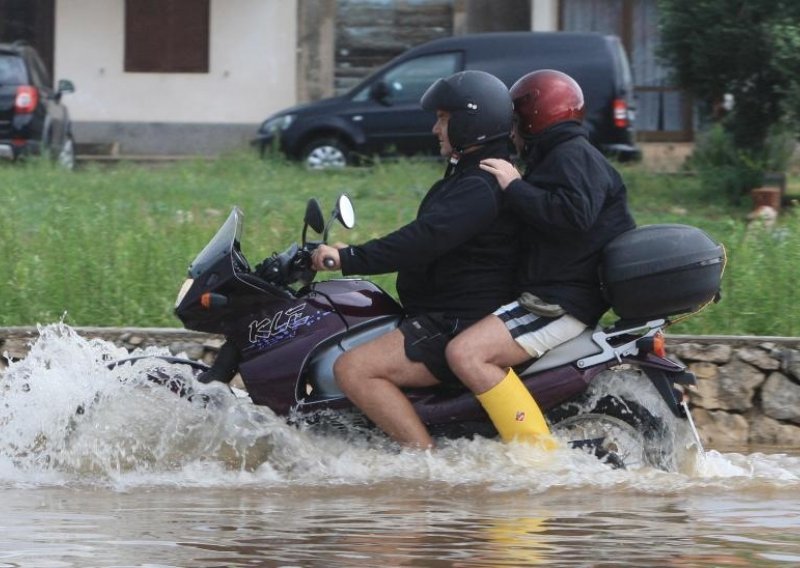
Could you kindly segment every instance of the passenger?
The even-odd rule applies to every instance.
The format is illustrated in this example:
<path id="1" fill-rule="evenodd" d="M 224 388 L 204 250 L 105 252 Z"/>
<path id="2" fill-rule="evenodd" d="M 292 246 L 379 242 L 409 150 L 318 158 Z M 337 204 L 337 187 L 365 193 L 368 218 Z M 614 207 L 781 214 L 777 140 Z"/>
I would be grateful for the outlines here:
<path id="1" fill-rule="evenodd" d="M 514 366 L 541 356 L 558 345 L 577 336 L 589 326 L 594 326 L 609 307 L 601 292 L 598 272 L 601 250 L 611 239 L 636 226 L 627 206 L 626 188 L 618 172 L 588 140 L 587 132 L 581 124 L 584 114 L 584 100 L 580 86 L 569 75 L 553 70 L 543 70 L 526 74 L 509 89 L 515 110 L 513 141 L 525 165 L 524 176 L 506 159 L 488 158 L 481 161 L 481 168 L 495 176 L 507 198 L 507 204 L 524 223 L 523 236 L 527 252 L 519 283 L 518 300 L 502 306 L 454 339 L 447 348 L 447 359 L 452 370 L 477 396 L 504 441 L 515 439 L 553 444 L 547 424 L 539 407 L 513 370 Z"/>
<path id="2" fill-rule="evenodd" d="M 377 274 L 397 272 L 397 292 L 407 314 L 398 329 L 340 355 L 333 369 L 338 384 L 349 399 L 394 440 L 409 447 L 426 448 L 433 445 L 431 436 L 401 388 L 424 387 L 441 383 L 459 385 L 458 378 L 448 369 L 444 349 L 451 338 L 492 311 L 498 305 L 514 298 L 514 274 L 519 262 L 517 222 L 504 208 L 502 194 L 495 177 L 478 166 L 483 158 L 509 159 L 508 139 L 512 125 L 512 103 L 506 87 L 498 78 L 482 71 L 463 71 L 434 83 L 421 97 L 422 108 L 437 112 L 433 132 L 439 139 L 441 155 L 450 161 L 444 179 L 437 181 L 423 198 L 415 220 L 385 236 L 360 245 L 320 246 L 314 253 L 312 261 L 314 270 L 341 270 L 343 274 Z M 332 259 L 332 267 L 325 267 L 324 260 Z"/>

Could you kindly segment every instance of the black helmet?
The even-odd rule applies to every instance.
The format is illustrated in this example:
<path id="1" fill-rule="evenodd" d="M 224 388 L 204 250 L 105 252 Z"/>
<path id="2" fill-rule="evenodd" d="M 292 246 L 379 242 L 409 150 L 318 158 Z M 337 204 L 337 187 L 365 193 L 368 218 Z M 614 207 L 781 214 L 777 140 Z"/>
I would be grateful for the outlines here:
<path id="1" fill-rule="evenodd" d="M 450 112 L 451 116 L 448 126 L 448 137 L 455 151 L 461 151 L 470 146 L 481 144 L 503 137 L 509 136 L 512 126 L 513 106 L 508 90 L 504 83 L 494 76 L 483 71 L 469 70 L 456 73 L 433 83 L 422 96 L 420 103 L 423 109 L 434 111 L 438 110 Z"/>

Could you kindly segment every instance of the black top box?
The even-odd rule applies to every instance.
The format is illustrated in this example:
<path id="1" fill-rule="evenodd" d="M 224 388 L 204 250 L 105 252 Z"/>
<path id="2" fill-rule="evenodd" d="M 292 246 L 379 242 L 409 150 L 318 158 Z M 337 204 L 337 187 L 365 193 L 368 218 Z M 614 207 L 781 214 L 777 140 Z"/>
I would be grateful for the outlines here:
<path id="1" fill-rule="evenodd" d="M 620 318 L 627 320 L 643 320 L 661 318 L 694 311 L 718 297 L 725 260 L 724 247 L 699 228 L 678 224 L 657 224 L 640 227 L 622 234 L 609 243 L 604 249 L 601 270 L 601 279 L 604 295 Z"/>

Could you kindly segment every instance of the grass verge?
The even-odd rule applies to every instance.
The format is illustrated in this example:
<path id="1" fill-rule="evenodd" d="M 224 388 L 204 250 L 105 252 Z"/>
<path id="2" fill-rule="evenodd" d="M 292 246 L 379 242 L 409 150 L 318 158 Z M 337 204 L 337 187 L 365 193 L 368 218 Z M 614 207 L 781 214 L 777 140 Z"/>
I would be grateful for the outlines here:
<path id="1" fill-rule="evenodd" d="M 0 297 L 0 326 L 44 324 L 64 318 L 70 325 L 125 326 L 180 326 L 172 311 L 174 298 L 189 263 L 218 228 L 234 204 L 246 212 L 242 249 L 252 264 L 299 239 L 305 201 L 317 196 L 327 210 L 341 191 L 354 198 L 358 220 L 355 230 L 334 229 L 333 239 L 358 243 L 381 235 L 414 218 L 421 197 L 444 170 L 440 164 L 426 161 L 379 162 L 369 167 L 330 172 L 311 172 L 279 160 L 263 161 L 246 152 L 211 161 L 201 160 L 151 167 L 133 164 L 87 165 L 69 174 L 38 160 L 0 167 L 0 269 L 7 279 Z M 701 227 L 727 247 L 729 260 L 723 283 L 723 301 L 671 328 L 674 333 L 778 335 L 800 335 L 800 323 L 795 316 L 797 267 L 800 263 L 800 219 L 796 212 L 786 209 L 775 228 L 746 227 L 746 210 L 703 195 L 698 180 L 690 176 L 652 174 L 635 165 L 621 168 L 629 190 L 632 209 L 638 223 L 685 223 Z M 392 275 L 385 275 L 373 279 L 394 294 Z"/>

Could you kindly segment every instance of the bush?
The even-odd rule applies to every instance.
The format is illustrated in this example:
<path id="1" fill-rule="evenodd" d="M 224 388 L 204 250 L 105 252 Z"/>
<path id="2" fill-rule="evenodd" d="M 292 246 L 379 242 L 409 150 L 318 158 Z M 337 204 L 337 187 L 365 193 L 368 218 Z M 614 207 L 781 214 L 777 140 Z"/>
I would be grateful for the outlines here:
<path id="1" fill-rule="evenodd" d="M 746 154 L 734 146 L 730 136 L 720 124 L 716 124 L 697 139 L 694 151 L 687 164 L 692 169 L 699 175 L 704 193 L 713 199 L 722 197 L 734 204 L 739 204 L 743 195 L 760 183 L 763 173 L 754 160 L 748 158 Z"/>
<path id="2" fill-rule="evenodd" d="M 765 175 L 771 172 L 786 172 L 794 149 L 794 140 L 792 134 L 775 128 L 770 134 L 762 151 L 747 151 L 735 147 L 731 134 L 719 123 L 714 125 L 697 139 L 694 151 L 687 165 L 699 175 L 703 190 L 708 197 L 715 198 L 722 197 L 737 206 L 751 189 L 763 185 Z"/>

